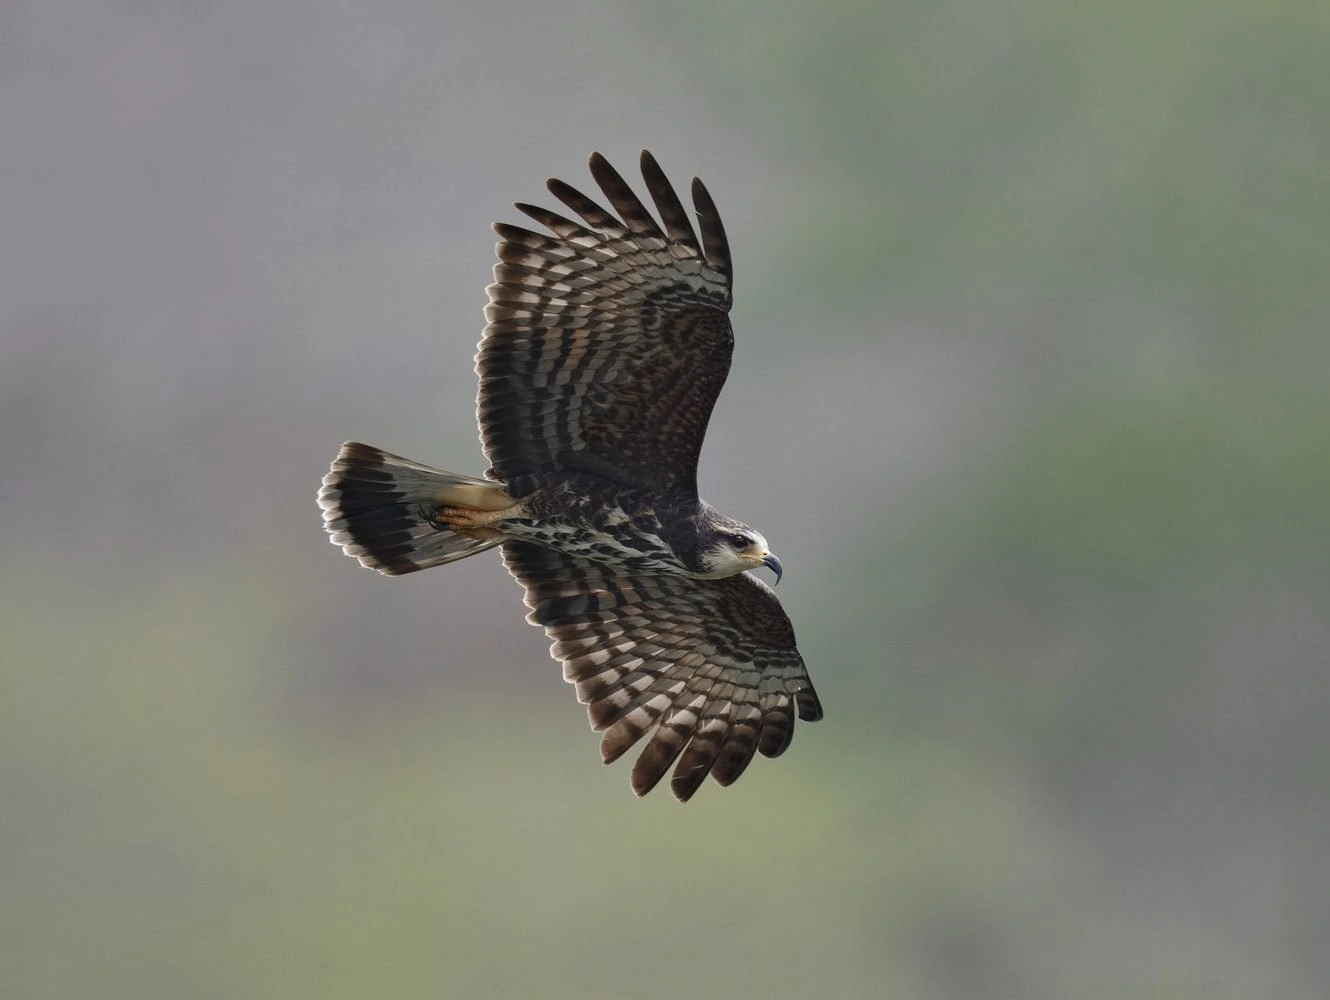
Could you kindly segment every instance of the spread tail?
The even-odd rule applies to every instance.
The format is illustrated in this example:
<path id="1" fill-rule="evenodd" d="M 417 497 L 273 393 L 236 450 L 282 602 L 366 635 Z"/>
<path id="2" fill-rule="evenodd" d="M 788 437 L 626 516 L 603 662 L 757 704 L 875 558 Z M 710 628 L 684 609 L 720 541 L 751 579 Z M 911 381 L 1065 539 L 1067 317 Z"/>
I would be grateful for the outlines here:
<path id="1" fill-rule="evenodd" d="M 323 481 L 318 500 L 331 541 L 365 566 L 387 575 L 400 575 L 461 559 L 499 544 L 500 538 L 479 539 L 455 531 L 436 520 L 435 511 L 442 505 L 498 510 L 514 503 L 499 484 L 435 469 L 357 442 L 345 443 Z"/>

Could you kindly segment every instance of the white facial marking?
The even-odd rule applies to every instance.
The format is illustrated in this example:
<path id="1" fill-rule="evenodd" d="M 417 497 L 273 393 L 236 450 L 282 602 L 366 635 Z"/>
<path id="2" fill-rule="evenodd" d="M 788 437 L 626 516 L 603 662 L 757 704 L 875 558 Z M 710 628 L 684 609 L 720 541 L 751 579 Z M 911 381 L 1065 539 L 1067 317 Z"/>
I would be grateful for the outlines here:
<path id="1" fill-rule="evenodd" d="M 720 532 L 713 548 L 704 555 L 704 562 L 708 578 L 717 579 L 760 568 L 763 561 L 770 553 L 768 544 L 761 534 L 751 529 L 734 528 Z"/>

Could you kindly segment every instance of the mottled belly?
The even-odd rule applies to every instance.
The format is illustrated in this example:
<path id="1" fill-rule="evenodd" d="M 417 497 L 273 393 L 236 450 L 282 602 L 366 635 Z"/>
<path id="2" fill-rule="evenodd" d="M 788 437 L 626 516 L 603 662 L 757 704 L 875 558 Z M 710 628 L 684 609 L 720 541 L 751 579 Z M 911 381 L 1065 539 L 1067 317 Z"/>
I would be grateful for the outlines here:
<path id="1" fill-rule="evenodd" d="M 635 572 L 665 573 L 686 575 L 687 571 L 669 547 L 654 530 L 655 526 L 642 524 L 621 515 L 617 517 L 612 515 L 592 523 L 555 517 L 542 519 L 527 518 L 505 521 L 502 526 L 503 533 L 541 544 L 568 554 Z"/>

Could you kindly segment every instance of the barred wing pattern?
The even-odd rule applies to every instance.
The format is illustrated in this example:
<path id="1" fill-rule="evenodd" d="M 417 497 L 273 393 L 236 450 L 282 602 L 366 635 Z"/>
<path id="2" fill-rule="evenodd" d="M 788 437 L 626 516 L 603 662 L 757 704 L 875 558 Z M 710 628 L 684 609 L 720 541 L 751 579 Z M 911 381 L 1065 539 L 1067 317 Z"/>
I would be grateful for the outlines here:
<path id="1" fill-rule="evenodd" d="M 658 223 L 624 180 L 599 153 L 591 156 L 590 171 L 618 216 L 560 180 L 549 180 L 547 188 L 582 220 L 578 222 L 545 209 L 520 203 L 516 207 L 552 232 L 548 236 L 503 223 L 494 226 L 501 239 L 486 314 L 488 322 L 475 360 L 480 382 L 478 409 L 482 443 L 494 477 L 506 483 L 521 475 L 573 470 L 592 473 L 623 484 L 696 494 L 696 463 L 712 408 L 728 373 L 733 340 L 727 313 L 731 303 L 731 263 L 726 237 L 712 199 L 699 179 L 691 183 L 700 241 L 679 198 L 651 154 L 641 153 L 642 176 L 662 222 Z"/>
<path id="2" fill-rule="evenodd" d="M 791 744 L 796 716 L 811 722 L 821 718 L 823 711 L 796 647 L 790 622 L 768 586 L 747 573 L 715 581 L 664 575 L 626 577 L 607 566 L 526 542 L 505 542 L 504 561 L 512 575 L 525 587 L 530 622 L 545 626 L 554 658 L 563 663 L 565 679 L 575 684 L 579 700 L 588 706 L 592 728 L 602 733 L 602 755 L 607 764 L 621 756 L 644 735 L 651 733 L 631 772 L 632 789 L 641 796 L 654 787 L 677 760 L 670 787 L 678 800 L 689 800 L 709 772 L 721 786 L 735 782 L 756 753 L 775 758 Z"/>

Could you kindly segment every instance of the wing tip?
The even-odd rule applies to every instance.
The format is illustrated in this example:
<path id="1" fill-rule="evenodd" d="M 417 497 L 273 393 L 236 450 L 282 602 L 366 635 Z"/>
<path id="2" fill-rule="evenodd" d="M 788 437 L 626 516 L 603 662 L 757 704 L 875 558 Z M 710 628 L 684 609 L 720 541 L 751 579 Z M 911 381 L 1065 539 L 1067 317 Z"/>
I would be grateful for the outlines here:
<path id="1" fill-rule="evenodd" d="M 817 694 L 810 682 L 805 682 L 806 686 L 794 692 L 798 716 L 801 721 L 810 722 L 821 721 L 824 716 L 823 707 Z"/>
<path id="2" fill-rule="evenodd" d="M 702 249 L 707 263 L 730 278 L 732 274 L 732 262 L 728 240 L 722 220 L 713 198 L 701 178 L 693 176 L 690 191 L 692 197 L 702 239 Z"/>

